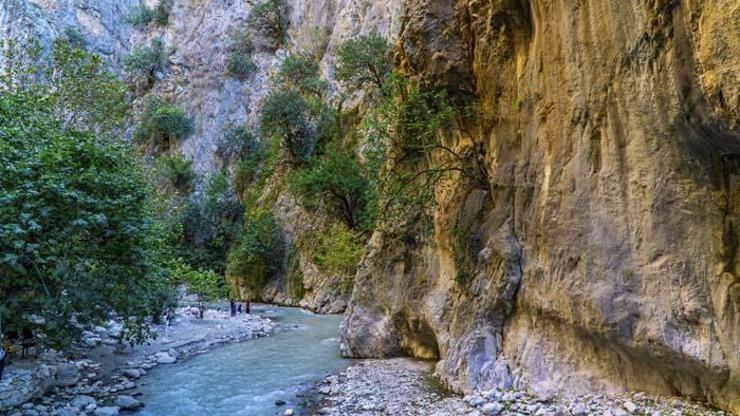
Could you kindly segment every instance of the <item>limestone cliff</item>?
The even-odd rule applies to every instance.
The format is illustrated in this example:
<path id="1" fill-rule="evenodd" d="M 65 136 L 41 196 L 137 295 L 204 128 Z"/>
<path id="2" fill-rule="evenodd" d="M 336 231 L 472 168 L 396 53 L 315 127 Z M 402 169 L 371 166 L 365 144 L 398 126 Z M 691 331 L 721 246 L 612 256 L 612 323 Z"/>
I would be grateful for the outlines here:
<path id="1" fill-rule="evenodd" d="M 479 146 L 484 154 L 489 183 L 482 188 L 461 183 L 438 190 L 434 238 L 408 239 L 399 245 L 376 235 L 356 282 L 343 330 L 345 353 L 355 356 L 387 356 L 407 354 L 439 360 L 437 371 L 455 390 L 520 385 L 539 393 L 641 390 L 655 393 L 688 395 L 740 413 L 740 278 L 738 231 L 740 216 L 740 83 L 740 5 L 737 1 L 639 0 L 616 2 L 599 0 L 556 2 L 533 0 L 407 0 L 404 5 L 398 52 L 399 66 L 411 76 L 481 100 L 482 115 L 465 127 L 473 135 L 447 138 L 456 146 Z M 456 230 L 464 229 L 472 265 L 456 262 Z M 471 278 L 460 285 L 454 278 L 462 267 L 472 267 Z"/>

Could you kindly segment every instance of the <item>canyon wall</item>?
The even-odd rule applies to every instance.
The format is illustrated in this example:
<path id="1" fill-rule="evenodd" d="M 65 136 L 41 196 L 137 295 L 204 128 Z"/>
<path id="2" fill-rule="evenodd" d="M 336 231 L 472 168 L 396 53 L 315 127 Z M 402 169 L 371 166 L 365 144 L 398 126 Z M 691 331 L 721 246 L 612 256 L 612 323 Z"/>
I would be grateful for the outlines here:
<path id="1" fill-rule="evenodd" d="M 132 47 L 160 35 L 171 54 L 152 91 L 183 107 L 195 121 L 195 133 L 175 149 L 191 161 L 202 178 L 222 168 L 215 151 L 226 130 L 237 124 L 259 129 L 259 109 L 272 87 L 272 77 L 284 57 L 291 52 L 324 48 L 321 68 L 333 94 L 339 87 L 333 80 L 336 47 L 347 38 L 376 30 L 397 43 L 396 67 L 408 76 L 478 103 L 480 113 L 444 139 L 454 148 L 478 148 L 488 177 L 485 185 L 455 177 L 437 189 L 433 234 L 392 240 L 376 232 L 353 283 L 321 272 L 306 253 L 297 253 L 306 296 L 296 298 L 283 275 L 268 284 L 262 299 L 327 312 L 348 311 L 342 329 L 343 353 L 359 357 L 413 356 L 438 360 L 437 372 L 450 387 L 458 391 L 518 385 L 540 394 L 638 390 L 664 394 L 685 394 L 740 413 L 740 277 L 738 231 L 740 207 L 740 4 L 735 0 L 570 0 L 291 0 L 289 43 L 276 51 L 256 51 L 257 72 L 244 82 L 225 74 L 229 32 L 244 25 L 253 4 L 235 0 L 175 0 L 169 26 L 136 29 L 126 22 L 135 0 L 0 0 L 0 34 L 20 39 L 35 35 L 47 44 L 71 25 L 79 29 L 116 70 Z M 277 176 L 267 187 L 263 203 L 273 208 L 291 246 L 327 222 L 322 213 L 302 210 Z"/>
<path id="2" fill-rule="evenodd" d="M 398 50 L 398 65 L 410 76 L 479 100 L 481 115 L 460 130 L 473 134 L 449 134 L 450 146 L 477 146 L 485 156 L 488 186 L 467 185 L 462 181 L 438 189 L 434 236 L 388 241 L 379 233 L 373 238 L 371 251 L 358 274 L 342 332 L 345 355 L 367 357 L 410 355 L 438 360 L 437 371 L 454 390 L 520 385 L 539 393 L 641 390 L 654 393 L 688 395 L 740 413 L 740 268 L 738 264 L 738 222 L 740 218 L 740 5 L 737 1 L 645 0 L 620 1 L 470 0 L 406 0 Z M 472 265 L 456 261 L 456 235 L 463 229 Z M 473 268 L 462 284 L 455 277 L 462 267 Z"/>

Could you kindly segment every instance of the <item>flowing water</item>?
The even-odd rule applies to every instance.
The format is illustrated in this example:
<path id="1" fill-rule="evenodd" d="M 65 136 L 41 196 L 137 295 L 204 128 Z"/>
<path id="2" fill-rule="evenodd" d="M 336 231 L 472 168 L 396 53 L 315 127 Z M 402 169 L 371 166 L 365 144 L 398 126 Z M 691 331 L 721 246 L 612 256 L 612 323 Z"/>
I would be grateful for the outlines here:
<path id="1" fill-rule="evenodd" d="M 160 366 L 150 372 L 141 388 L 143 395 L 140 399 L 147 405 L 139 416 L 189 416 L 196 415 L 219 416 L 252 416 L 280 414 L 298 400 L 297 396 L 314 381 L 329 373 L 336 373 L 347 367 L 350 362 L 339 357 L 338 332 L 341 316 L 316 315 L 299 309 L 265 306 L 253 307 L 253 312 L 272 318 L 279 323 L 272 336 L 220 348 L 177 364 L 168 366 Z M 289 405 L 281 407 L 275 405 L 275 400 L 285 400 Z"/>

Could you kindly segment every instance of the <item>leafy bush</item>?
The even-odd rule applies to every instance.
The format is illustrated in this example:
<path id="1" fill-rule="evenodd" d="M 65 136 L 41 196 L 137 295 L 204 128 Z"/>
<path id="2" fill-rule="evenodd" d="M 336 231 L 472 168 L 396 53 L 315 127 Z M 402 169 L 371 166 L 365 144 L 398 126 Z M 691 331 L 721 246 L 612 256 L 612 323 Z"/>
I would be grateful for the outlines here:
<path id="1" fill-rule="evenodd" d="M 390 55 L 392 51 L 392 45 L 376 32 L 372 34 L 351 39 L 342 44 L 337 53 L 337 59 L 336 78 L 352 89 L 362 89 L 368 84 L 374 85 L 378 90 L 383 91 L 385 84 L 391 73 Z"/>
<path id="2" fill-rule="evenodd" d="M 320 204 L 329 212 L 343 219 L 346 225 L 351 229 L 359 228 L 366 223 L 365 212 L 367 201 L 366 193 L 370 184 L 363 174 L 360 164 L 353 155 L 332 147 L 326 153 L 325 159 L 315 161 L 310 168 L 297 172 L 291 179 L 291 189 L 299 198 L 303 205 Z"/>
<path id="3" fill-rule="evenodd" d="M 313 145 L 312 134 L 309 122 L 310 107 L 302 95 L 293 89 L 288 91 L 277 91 L 270 94 L 262 110 L 261 117 L 262 133 L 269 138 L 274 137 L 280 140 L 283 148 L 287 152 L 288 160 L 294 165 L 300 165 L 310 155 Z"/>
<path id="4" fill-rule="evenodd" d="M 246 31 L 236 30 L 231 36 L 229 49 L 228 50 L 229 55 L 227 61 L 227 70 L 233 76 L 242 80 L 246 79 L 255 71 L 256 67 L 253 61 L 252 56 L 254 50 L 254 46 L 250 35 Z"/>
<path id="5" fill-rule="evenodd" d="M 243 126 L 239 126 L 229 130 L 218 145 L 217 152 L 218 156 L 227 163 L 239 160 L 259 159 L 262 152 L 262 146 L 250 130 Z"/>
<path id="6" fill-rule="evenodd" d="M 127 18 L 128 22 L 135 26 L 140 28 L 149 24 L 154 20 L 154 11 L 150 8 L 142 1 L 135 7 Z"/>
<path id="7" fill-rule="evenodd" d="M 244 207 L 230 193 L 226 176 L 222 174 L 215 174 L 210 177 L 203 197 L 191 199 L 184 211 L 182 217 L 182 239 L 179 249 L 179 256 L 195 268 L 212 270 L 220 274 L 225 273 L 227 254 L 235 242 L 242 228 Z"/>
<path id="8" fill-rule="evenodd" d="M 337 224 L 317 236 L 316 241 L 313 258 L 317 266 L 327 273 L 343 275 L 352 275 L 365 253 L 364 240 L 360 233 L 349 229 L 341 224 Z"/>
<path id="9" fill-rule="evenodd" d="M 79 333 L 79 325 L 98 324 L 108 320 L 112 312 L 124 319 L 129 340 L 142 341 L 147 334 L 149 320 L 158 317 L 169 303 L 165 271 L 160 264 L 163 252 L 149 201 L 151 195 L 140 165 L 126 146 L 113 143 L 87 130 L 67 130 L 49 107 L 48 86 L 39 84 L 31 90 L 7 90 L 0 94 L 0 254 L 0 323 L 4 331 L 19 330 L 29 325 L 28 316 L 34 314 L 45 319 L 44 332 L 53 346 L 64 347 Z"/>
<path id="10" fill-rule="evenodd" d="M 193 167 L 193 162 L 185 159 L 180 155 L 174 156 L 162 156 L 157 159 L 156 164 L 156 168 L 162 182 L 182 193 L 188 195 L 191 191 L 196 176 Z"/>
<path id="11" fill-rule="evenodd" d="M 141 28 L 153 22 L 159 26 L 166 26 L 169 22 L 169 16 L 172 6 L 172 0 L 160 0 L 157 4 L 154 9 L 149 8 L 144 2 L 139 3 L 128 17 L 128 21 L 135 26 Z"/>
<path id="12" fill-rule="evenodd" d="M 247 22 L 250 28 L 257 34 L 261 44 L 266 48 L 275 50 L 285 43 L 287 37 L 288 21 L 288 6 L 286 0 L 265 0 L 255 5 L 250 14 Z"/>
<path id="13" fill-rule="evenodd" d="M 173 0 L 159 0 L 153 12 L 153 20 L 156 25 L 164 27 L 168 25 L 169 21 L 169 16 L 171 11 Z"/>
<path id="14" fill-rule="evenodd" d="M 180 140 L 186 137 L 193 132 L 194 127 L 193 122 L 185 113 L 182 109 L 176 106 L 165 102 L 159 98 L 152 96 L 147 99 L 134 131 L 134 139 L 140 142 L 152 142 L 156 144 L 168 144 L 174 140 Z"/>
<path id="15" fill-rule="evenodd" d="M 319 66 L 317 62 L 309 56 L 303 55 L 289 55 L 283 62 L 278 73 L 278 81 L 284 90 L 296 90 L 307 96 L 312 96 L 320 99 L 327 87 L 327 83 L 319 78 Z"/>
<path id="16" fill-rule="evenodd" d="M 57 117 L 62 120 L 64 129 L 89 129 L 98 133 L 111 134 L 117 133 L 123 128 L 129 108 L 126 97 L 126 87 L 118 78 L 106 69 L 106 64 L 99 55 L 74 47 L 73 41 L 61 38 L 54 41 L 50 58 L 42 58 L 41 63 L 33 63 L 40 66 L 32 70 L 44 73 L 49 85 L 47 98 Z"/>
<path id="17" fill-rule="evenodd" d="M 123 60 L 124 65 L 124 69 L 127 75 L 135 80 L 146 80 L 149 86 L 153 85 L 156 80 L 156 72 L 164 70 L 165 61 L 164 45 L 160 38 L 153 38 L 148 46 L 140 45 L 134 48 L 131 53 L 125 56 Z"/>
<path id="18" fill-rule="evenodd" d="M 255 208 L 246 215 L 244 228 L 236 244 L 229 254 L 228 259 L 227 274 L 232 277 L 237 278 L 242 286 L 253 293 L 261 289 L 266 283 L 280 272 L 285 251 L 285 245 L 281 228 L 275 218 L 270 212 Z"/>

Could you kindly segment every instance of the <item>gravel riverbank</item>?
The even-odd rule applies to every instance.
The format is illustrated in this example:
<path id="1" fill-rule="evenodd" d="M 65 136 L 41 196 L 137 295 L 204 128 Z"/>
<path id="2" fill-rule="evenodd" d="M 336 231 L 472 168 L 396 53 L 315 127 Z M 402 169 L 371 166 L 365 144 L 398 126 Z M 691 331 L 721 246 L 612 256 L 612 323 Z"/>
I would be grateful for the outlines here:
<path id="1" fill-rule="evenodd" d="M 545 399 L 532 397 L 524 392 L 491 390 L 463 397 L 441 394 L 430 375 L 433 368 L 432 364 L 405 359 L 363 361 L 349 368 L 341 374 L 327 377 L 316 386 L 312 394 L 313 408 L 309 414 L 335 416 L 346 415 L 363 416 L 408 415 L 441 416 L 454 415 L 477 416 L 485 415 L 518 416 L 526 415 L 545 416 L 580 416 L 593 415 L 616 416 L 640 415 L 651 416 L 727 416 L 731 413 L 709 409 L 699 404 L 678 398 L 657 397 L 639 393 L 615 396 L 597 395 Z"/>
<path id="2" fill-rule="evenodd" d="M 15 416 L 78 416 L 85 415 L 110 416 L 140 408 L 143 404 L 136 399 L 139 394 L 136 387 L 146 378 L 147 371 L 159 365 L 173 364 L 188 357 L 206 352 L 219 345 L 270 335 L 275 325 L 273 321 L 254 315 L 241 314 L 232 319 L 226 311 L 211 309 L 207 310 L 203 320 L 196 319 L 189 308 L 181 308 L 177 310 L 173 325 L 156 327 L 157 338 L 144 345 L 121 349 L 121 345 L 117 342 L 121 329 L 117 323 L 111 322 L 105 327 L 98 327 L 91 331 L 86 331 L 81 342 L 65 355 L 54 351 L 44 351 L 32 360 L 17 360 L 8 368 L 0 385 L 0 414 Z"/>

